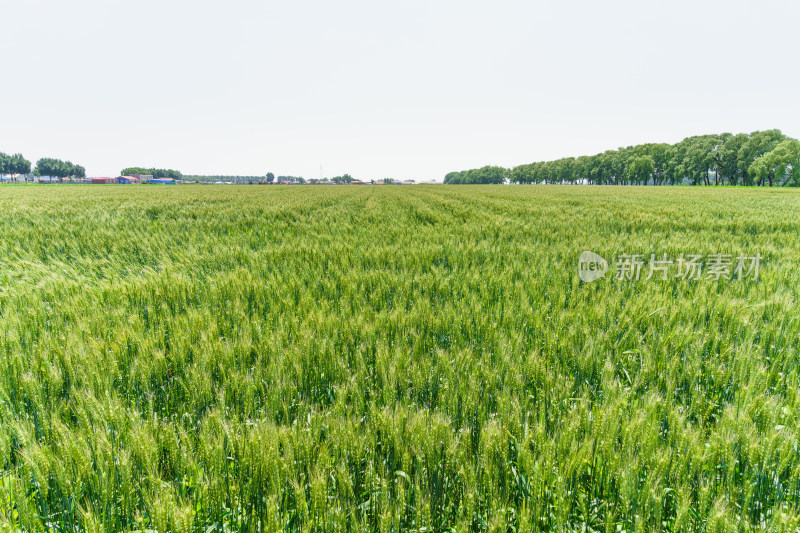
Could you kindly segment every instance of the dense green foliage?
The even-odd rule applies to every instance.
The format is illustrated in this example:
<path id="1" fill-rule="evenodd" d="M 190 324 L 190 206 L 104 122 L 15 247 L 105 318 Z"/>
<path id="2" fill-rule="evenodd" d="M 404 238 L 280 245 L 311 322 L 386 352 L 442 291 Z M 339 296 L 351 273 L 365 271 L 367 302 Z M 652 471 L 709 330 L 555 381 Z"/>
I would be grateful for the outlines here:
<path id="1" fill-rule="evenodd" d="M 796 186 L 800 186 L 800 141 L 793 139 L 788 139 L 779 143 L 775 148 L 753 162 L 749 167 L 749 171 L 753 178 L 760 183 L 768 182 L 771 186 L 775 182 Z"/>
<path id="2" fill-rule="evenodd" d="M 149 175 L 156 179 L 163 178 L 170 178 L 178 181 L 184 177 L 180 171 L 169 169 L 148 168 L 140 167 L 128 167 L 121 170 L 121 175 L 125 176 L 132 175 Z"/>
<path id="3" fill-rule="evenodd" d="M 0 530 L 175 531 L 524 531 L 795 530 L 800 522 L 800 425 L 800 321 L 795 310 L 800 297 L 800 196 L 791 190 L 759 189 L 532 187 L 259 187 L 217 188 L 188 186 L 173 189 L 7 187 L 0 201 Z M 587 248 L 609 258 L 625 253 L 761 254 L 764 258 L 759 281 L 618 281 L 610 277 L 585 285 L 577 277 L 577 256 Z"/>
<path id="4" fill-rule="evenodd" d="M 509 176 L 509 171 L 504 168 L 496 166 L 486 166 L 481 168 L 449 173 L 444 177 L 444 184 L 500 184 L 505 183 Z"/>
<path id="5" fill-rule="evenodd" d="M 330 178 L 330 181 L 334 183 L 351 183 L 355 180 L 354 179 L 351 175 L 347 174 L 343 174 L 343 175 Z"/>
<path id="6" fill-rule="evenodd" d="M 304 178 L 295 176 L 276 176 L 269 172 L 266 176 L 222 175 L 184 175 L 183 180 L 191 182 L 206 183 L 214 183 L 221 182 L 225 183 L 244 184 L 294 183 L 303 184 L 307 182 Z"/>
<path id="7" fill-rule="evenodd" d="M 470 184 L 503 183 L 507 180 L 513 183 L 600 184 L 674 185 L 679 184 L 704 185 L 765 185 L 800 186 L 800 143 L 783 135 L 778 129 L 734 135 L 728 133 L 689 137 L 674 145 L 664 144 L 645 144 L 612 150 L 592 156 L 570 157 L 557 160 L 520 165 L 511 169 L 490 167 L 446 174 L 444 182 L 451 184 Z"/>
<path id="8" fill-rule="evenodd" d="M 184 175 L 182 179 L 191 182 L 206 183 L 227 182 L 240 184 L 251 183 L 265 182 L 265 176 L 225 175 Z"/>
<path id="9" fill-rule="evenodd" d="M 34 171 L 34 175 L 41 176 L 56 177 L 61 179 L 68 178 L 86 178 L 85 168 L 80 165 L 76 165 L 70 162 L 52 158 L 42 158 L 37 161 Z"/>
<path id="10" fill-rule="evenodd" d="M 26 175 L 31 173 L 31 163 L 20 154 L 7 155 L 7 154 L 0 152 L 0 175 L 7 175 L 11 176 L 16 175 Z"/>

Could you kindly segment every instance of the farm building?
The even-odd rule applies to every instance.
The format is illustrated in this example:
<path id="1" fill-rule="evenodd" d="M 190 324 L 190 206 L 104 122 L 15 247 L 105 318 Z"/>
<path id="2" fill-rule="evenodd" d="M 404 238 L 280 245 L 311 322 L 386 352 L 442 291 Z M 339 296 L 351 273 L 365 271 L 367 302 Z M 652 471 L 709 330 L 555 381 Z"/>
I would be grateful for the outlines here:
<path id="1" fill-rule="evenodd" d="M 133 176 L 121 176 L 117 178 L 117 182 L 121 184 L 136 184 L 141 183 L 141 182 L 140 178 Z"/>
<path id="2" fill-rule="evenodd" d="M 154 178 L 149 180 L 149 183 L 154 184 L 175 184 L 175 180 L 171 178 Z"/>
<path id="3" fill-rule="evenodd" d="M 114 184 L 118 183 L 117 178 L 107 177 L 93 177 L 89 179 L 92 184 Z"/>
<path id="4" fill-rule="evenodd" d="M 146 183 L 153 179 L 152 175 L 132 174 L 133 177 L 135 177 L 139 179 L 141 183 Z"/>

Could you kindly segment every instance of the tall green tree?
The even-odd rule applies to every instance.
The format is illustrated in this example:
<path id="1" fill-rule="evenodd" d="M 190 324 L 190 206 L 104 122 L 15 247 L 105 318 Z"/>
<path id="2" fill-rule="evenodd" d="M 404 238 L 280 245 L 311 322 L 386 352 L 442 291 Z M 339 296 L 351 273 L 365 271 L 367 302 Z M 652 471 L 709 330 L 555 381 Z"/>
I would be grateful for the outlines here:
<path id="1" fill-rule="evenodd" d="M 27 175 L 29 175 L 31 171 L 31 162 L 23 157 L 23 155 L 18 153 L 19 154 L 14 154 L 11 158 L 13 163 L 11 164 L 13 172 L 17 174 L 26 176 L 25 180 L 27 181 Z"/>
<path id="2" fill-rule="evenodd" d="M 717 152 L 717 167 L 723 182 L 727 180 L 729 184 L 736 185 L 742 181 L 744 174 L 742 170 L 739 166 L 739 152 L 744 144 L 748 141 L 750 136 L 747 134 L 742 133 L 728 136 L 719 148 Z"/>
<path id="3" fill-rule="evenodd" d="M 84 166 L 74 164 L 69 161 L 64 161 L 52 158 L 42 158 L 37 161 L 34 173 L 39 176 L 57 177 L 61 183 L 64 178 L 85 178 L 86 175 Z"/>
<path id="4" fill-rule="evenodd" d="M 800 141 L 789 139 L 781 142 L 774 149 L 763 156 L 755 160 L 749 169 L 755 179 L 762 183 L 766 181 L 771 187 L 775 183 L 782 185 L 789 185 L 796 186 L 800 185 Z"/>
<path id="5" fill-rule="evenodd" d="M 517 166 L 512 169 L 509 174 L 509 178 L 512 183 L 521 184 L 528 184 L 535 183 L 535 168 L 538 163 L 532 163 Z"/>
<path id="6" fill-rule="evenodd" d="M 571 183 L 591 183 L 591 179 L 590 175 L 592 160 L 591 156 L 581 156 L 574 159 L 571 166 L 571 170 L 572 174 L 571 179 Z"/>
<path id="7" fill-rule="evenodd" d="M 0 153 L 0 174 L 9 176 L 9 178 L 15 181 L 18 179 L 18 175 L 27 176 L 31 171 L 31 166 L 30 161 L 26 160 L 21 154 L 17 153 L 10 156 L 4 153 Z M 27 182 L 27 177 L 25 179 Z"/>
<path id="8" fill-rule="evenodd" d="M 647 184 L 652 177 L 655 171 L 655 164 L 652 156 L 648 155 L 643 155 L 632 158 L 628 163 L 626 167 L 626 176 L 629 182 L 636 184 Z"/>
<path id="9" fill-rule="evenodd" d="M 670 145 L 663 143 L 651 143 L 638 146 L 634 148 L 634 157 L 648 157 L 652 160 L 653 168 L 651 173 L 651 177 L 654 185 L 658 185 L 664 182 L 667 172 L 667 167 L 670 156 Z"/>
<path id="10" fill-rule="evenodd" d="M 787 138 L 780 130 L 774 129 L 773 130 L 759 131 L 753 132 L 747 141 L 743 143 L 738 153 L 737 164 L 743 175 L 743 180 L 745 185 L 763 185 L 766 177 L 756 178 L 751 171 L 750 167 L 758 158 L 762 157 L 771 151 L 781 142 Z"/>

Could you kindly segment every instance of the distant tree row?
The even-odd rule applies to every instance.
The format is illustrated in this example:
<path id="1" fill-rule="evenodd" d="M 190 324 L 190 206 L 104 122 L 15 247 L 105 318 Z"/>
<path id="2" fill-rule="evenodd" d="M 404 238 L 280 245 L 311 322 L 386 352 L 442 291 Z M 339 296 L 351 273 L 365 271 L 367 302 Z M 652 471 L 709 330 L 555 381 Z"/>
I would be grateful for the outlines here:
<path id="1" fill-rule="evenodd" d="M 225 182 L 240 183 L 259 182 L 264 181 L 265 177 L 263 176 L 217 175 L 184 175 L 183 179 L 187 181 L 193 181 L 203 183 Z"/>
<path id="2" fill-rule="evenodd" d="M 352 176 L 348 174 L 344 174 L 344 175 L 331 178 L 330 179 L 331 182 L 336 183 L 351 183 L 356 180 L 352 177 Z"/>
<path id="3" fill-rule="evenodd" d="M 183 175 L 180 171 L 169 169 L 148 168 L 140 167 L 130 167 L 122 169 L 121 173 L 122 176 L 128 176 L 136 174 L 139 175 L 150 175 L 157 179 L 160 178 L 171 178 L 175 180 L 179 180 L 183 179 Z"/>
<path id="4" fill-rule="evenodd" d="M 15 179 L 17 175 L 28 176 L 31 172 L 31 163 L 20 154 L 7 155 L 7 154 L 0 152 L 0 175 L 8 175 Z"/>
<path id="5" fill-rule="evenodd" d="M 444 182 L 451 184 L 515 183 L 608 184 L 668 185 L 688 184 L 697 185 L 800 186 L 800 141 L 787 137 L 777 129 L 736 135 L 729 133 L 689 137 L 676 144 L 645 144 L 607 151 L 596 155 L 564 158 L 559 160 L 526 164 L 509 169 L 488 166 L 483 168 L 446 174 Z"/>
<path id="6" fill-rule="evenodd" d="M 85 168 L 80 165 L 76 165 L 70 162 L 52 158 L 42 158 L 37 161 L 33 174 L 39 177 L 43 176 L 56 177 L 61 181 L 65 178 L 76 178 L 81 179 L 86 177 Z"/>
<path id="7" fill-rule="evenodd" d="M 485 166 L 481 168 L 449 173 L 444 178 L 444 184 L 502 184 L 508 179 L 509 175 L 508 169 L 497 166 Z"/>
<path id="8" fill-rule="evenodd" d="M 228 175 L 185 175 L 184 179 L 188 181 L 194 181 L 202 183 L 227 182 L 239 184 L 258 183 L 283 183 L 287 182 L 300 183 L 306 183 L 305 179 L 301 177 L 291 176 L 275 176 L 272 172 L 268 172 L 266 175 L 256 176 Z"/>
<path id="9" fill-rule="evenodd" d="M 348 184 L 358 181 L 349 174 L 345 174 L 343 175 L 330 178 L 310 178 L 308 181 L 309 184 L 327 184 L 332 183 L 339 184 L 343 183 Z M 304 179 L 303 181 L 297 183 L 307 183 Z"/>
<path id="10" fill-rule="evenodd" d="M 31 163 L 20 154 L 15 154 L 10 156 L 4 153 L 0 153 L 0 175 L 6 175 L 11 176 L 15 181 L 20 176 L 24 177 L 25 182 L 32 175 L 38 177 L 45 176 L 58 178 L 62 180 L 65 178 L 85 178 L 86 174 L 83 166 L 73 164 L 69 161 L 64 161 L 52 158 L 42 158 L 37 161 L 35 168 L 31 172 Z"/>
<path id="11" fill-rule="evenodd" d="M 305 178 L 296 176 L 278 176 L 277 179 L 278 183 L 283 183 L 288 182 L 301 184 L 305 184 L 306 182 Z"/>
<path id="12" fill-rule="evenodd" d="M 307 182 L 303 177 L 291 176 L 278 176 L 277 179 L 271 171 L 266 174 L 266 183 L 273 183 L 275 182 L 280 183 L 298 183 L 303 184 Z"/>

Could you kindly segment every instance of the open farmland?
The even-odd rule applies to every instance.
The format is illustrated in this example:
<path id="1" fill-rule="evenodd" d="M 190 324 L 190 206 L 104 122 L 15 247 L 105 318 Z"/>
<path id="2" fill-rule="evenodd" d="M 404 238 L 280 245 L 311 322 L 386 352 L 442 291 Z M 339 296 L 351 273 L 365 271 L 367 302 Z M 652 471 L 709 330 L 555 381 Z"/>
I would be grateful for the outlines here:
<path id="1" fill-rule="evenodd" d="M 789 190 L 526 186 L 490 187 L 83 187 L 4 186 L 0 197 L 0 529 L 70 531 L 522 531 L 794 530 L 800 522 L 800 352 L 800 193 Z M 578 279 L 578 255 L 588 249 L 610 260 L 622 254 L 761 254 L 757 280 L 615 280 L 613 271 L 591 284 Z"/>

